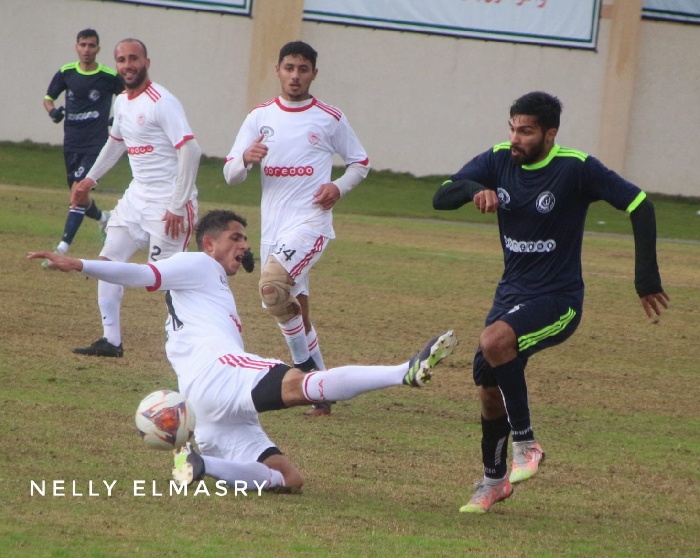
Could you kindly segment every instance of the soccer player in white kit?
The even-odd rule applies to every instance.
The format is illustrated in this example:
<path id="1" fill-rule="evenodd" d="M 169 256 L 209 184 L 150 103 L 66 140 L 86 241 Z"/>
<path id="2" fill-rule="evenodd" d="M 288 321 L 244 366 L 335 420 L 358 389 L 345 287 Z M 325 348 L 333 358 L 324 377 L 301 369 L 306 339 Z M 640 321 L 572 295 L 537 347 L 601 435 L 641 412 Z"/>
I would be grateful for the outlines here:
<path id="1" fill-rule="evenodd" d="M 421 387 L 430 380 L 434 367 L 458 345 L 454 333 L 449 331 L 433 339 L 409 361 L 393 366 L 346 366 L 326 371 L 305 372 L 274 359 L 267 359 L 245 351 L 242 336 L 242 324 L 227 278 L 236 274 L 249 250 L 244 218 L 229 210 L 212 210 L 204 216 L 197 227 L 196 240 L 199 251 L 178 253 L 167 259 L 141 264 L 96 260 L 81 260 L 49 252 L 28 253 L 27 258 L 47 258 L 51 269 L 81 272 L 89 276 L 122 285 L 164 291 L 169 315 L 166 321 L 166 354 L 178 377 L 179 390 L 192 406 L 196 417 L 195 436 L 199 454 L 188 444 L 175 456 L 174 479 L 182 484 L 189 484 L 207 475 L 222 480 L 233 487 L 244 481 L 247 486 L 290 491 L 300 489 L 303 483 L 300 472 L 266 435 L 259 421 L 258 413 L 331 400 L 346 400 L 368 391 L 401 385 Z"/>
<path id="2" fill-rule="evenodd" d="M 295 41 L 282 46 L 276 68 L 281 87 L 279 96 L 254 108 L 248 115 L 240 129 L 224 166 L 224 175 L 228 184 L 236 184 L 244 181 L 253 164 L 261 164 L 262 199 L 261 204 L 261 270 L 260 293 L 264 305 L 276 320 L 289 347 L 293 363 L 302 370 L 325 369 L 316 333 L 309 315 L 309 271 L 321 256 L 329 241 L 335 237 L 332 221 L 332 208 L 337 201 L 367 176 L 370 167 L 367 155 L 344 114 L 338 109 L 322 102 L 309 94 L 310 83 L 317 77 L 316 51 L 306 43 Z M 346 166 L 345 173 L 331 183 L 332 161 L 336 153 L 342 158 Z M 314 406 L 307 415 L 330 415 L 330 403 Z"/>
<path id="3" fill-rule="evenodd" d="M 125 151 L 128 155 L 133 179 L 111 215 L 106 228 L 106 240 L 100 254 L 100 259 L 125 262 L 138 250 L 148 249 L 148 259 L 152 262 L 167 258 L 186 249 L 196 222 L 197 210 L 197 191 L 195 183 L 201 153 L 180 101 L 161 85 L 151 82 L 148 76 L 150 63 L 145 45 L 137 39 L 126 39 L 117 44 L 114 52 L 117 71 L 125 83 L 125 92 L 118 96 L 114 104 L 114 121 L 109 138 L 85 179 L 76 185 L 73 195 L 76 201 L 86 200 L 90 191 L 101 177 L 116 164 Z M 108 357 L 122 357 L 123 353 L 120 322 L 120 309 L 123 292 L 123 286 L 98 281 L 98 304 L 102 315 L 103 337 L 91 345 L 73 350 L 77 354 Z"/>

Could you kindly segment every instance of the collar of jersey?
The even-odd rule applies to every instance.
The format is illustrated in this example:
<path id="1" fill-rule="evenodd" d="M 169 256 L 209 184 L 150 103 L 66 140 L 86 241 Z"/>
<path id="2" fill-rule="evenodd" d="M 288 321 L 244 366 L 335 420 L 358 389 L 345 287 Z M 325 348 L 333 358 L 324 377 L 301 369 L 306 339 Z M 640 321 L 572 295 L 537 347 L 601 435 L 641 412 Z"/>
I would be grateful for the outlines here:
<path id="1" fill-rule="evenodd" d="M 308 109 L 316 104 L 316 98 L 312 97 L 303 101 L 295 102 L 286 100 L 279 96 L 275 100 L 277 105 L 284 111 L 293 112 L 300 112 Z"/>
<path id="2" fill-rule="evenodd" d="M 547 157 L 543 160 L 533 164 L 529 165 L 520 165 L 525 170 L 535 170 L 540 169 L 548 165 L 558 153 L 560 149 L 559 145 L 555 144 L 550 151 Z"/>
<path id="3" fill-rule="evenodd" d="M 86 75 L 94 75 L 98 73 L 104 69 L 103 65 L 99 62 L 95 70 L 89 71 L 85 71 L 81 69 L 79 60 L 74 63 L 68 64 L 63 68 L 73 67 L 79 74 Z"/>

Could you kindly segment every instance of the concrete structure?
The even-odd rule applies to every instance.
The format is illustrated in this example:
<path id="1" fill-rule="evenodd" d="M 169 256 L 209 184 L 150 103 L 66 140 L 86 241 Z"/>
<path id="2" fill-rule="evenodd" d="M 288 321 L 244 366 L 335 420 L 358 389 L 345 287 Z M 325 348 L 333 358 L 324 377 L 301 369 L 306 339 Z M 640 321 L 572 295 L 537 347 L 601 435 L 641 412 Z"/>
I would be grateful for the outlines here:
<path id="1" fill-rule="evenodd" d="M 345 111 L 368 151 L 374 168 L 424 175 L 450 174 L 475 154 L 507 138 L 507 110 L 514 98 L 536 88 L 558 95 L 565 105 L 558 143 L 589 152 L 648 191 L 700 197 L 700 179 L 693 163 L 700 109 L 696 94 L 700 86 L 700 66 L 692 58 L 700 49 L 699 26 L 641 20 L 641 0 L 603 0 L 597 51 L 588 51 L 435 36 L 301 21 L 304 0 L 254 0 L 253 18 L 92 0 L 0 0 L 0 44 L 4 54 L 0 140 L 61 143 L 62 131 L 47 118 L 40 104 L 51 76 L 64 63 L 75 60 L 75 34 L 84 27 L 94 27 L 101 35 L 100 61 L 113 67 L 112 48 L 120 38 L 137 37 L 146 43 L 152 63 L 151 77 L 175 93 L 183 103 L 205 154 L 224 157 L 248 109 L 278 92 L 274 68 L 280 45 L 289 40 L 303 39 L 319 50 L 319 75 L 311 91 L 326 102 Z"/>

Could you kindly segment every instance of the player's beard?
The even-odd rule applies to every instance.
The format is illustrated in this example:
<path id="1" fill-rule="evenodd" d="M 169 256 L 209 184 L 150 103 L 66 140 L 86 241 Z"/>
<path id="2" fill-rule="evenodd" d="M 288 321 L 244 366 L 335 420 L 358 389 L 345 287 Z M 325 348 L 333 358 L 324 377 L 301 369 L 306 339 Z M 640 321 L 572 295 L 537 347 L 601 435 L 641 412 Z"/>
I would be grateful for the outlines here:
<path id="1" fill-rule="evenodd" d="M 546 156 L 545 149 L 546 147 L 545 142 L 545 138 L 543 137 L 540 143 L 529 150 L 529 152 L 519 148 L 511 147 L 511 149 L 515 149 L 518 153 L 514 155 L 511 152 L 511 159 L 514 164 L 519 165 L 529 165 L 542 159 Z"/>
<path id="2" fill-rule="evenodd" d="M 123 75 L 124 80 L 125 84 L 128 89 L 137 89 L 143 84 L 147 77 L 148 73 L 148 68 L 143 67 L 136 73 L 130 82 L 127 82 Z"/>

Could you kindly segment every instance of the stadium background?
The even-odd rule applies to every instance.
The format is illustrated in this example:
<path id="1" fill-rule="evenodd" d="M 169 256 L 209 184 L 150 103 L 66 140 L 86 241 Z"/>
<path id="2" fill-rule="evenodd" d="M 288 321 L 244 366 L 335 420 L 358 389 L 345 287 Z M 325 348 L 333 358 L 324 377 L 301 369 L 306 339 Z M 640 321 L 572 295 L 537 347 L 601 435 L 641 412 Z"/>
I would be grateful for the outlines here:
<path id="1" fill-rule="evenodd" d="M 254 0 L 252 17 L 93 0 L 0 0 L 0 45 L 4 51 L 0 140 L 61 144 L 63 130 L 50 122 L 40 104 L 51 76 L 62 65 L 75 59 L 74 40 L 78 30 L 93 26 L 100 34 L 102 50 L 97 60 L 114 68 L 112 48 L 123 37 L 137 37 L 146 43 L 152 63 L 151 77 L 181 98 L 205 155 L 221 157 L 226 154 L 248 109 L 278 92 L 274 68 L 279 47 L 288 40 L 306 40 L 319 51 L 319 75 L 311 92 L 345 111 L 368 151 L 374 168 L 421 175 L 451 174 L 470 157 L 507 137 L 507 108 L 518 95 L 533 89 L 544 89 L 562 98 L 564 113 L 558 143 L 592 153 L 649 192 L 688 196 L 700 196 L 700 181 L 694 164 L 700 109 L 696 94 L 700 84 L 700 66 L 692 61 L 700 48 L 700 26 L 641 18 L 643 0 L 602 0 L 596 50 L 586 50 L 459 38 L 303 21 L 303 0 Z"/>

